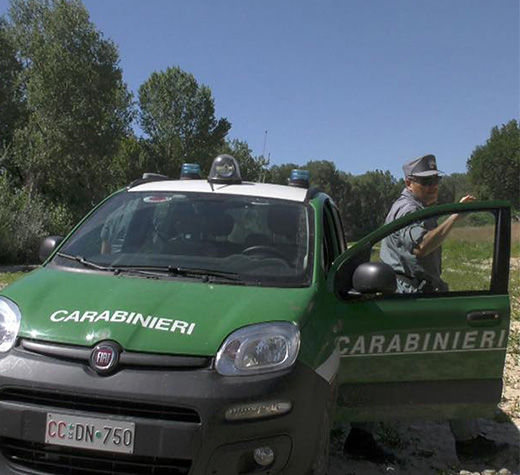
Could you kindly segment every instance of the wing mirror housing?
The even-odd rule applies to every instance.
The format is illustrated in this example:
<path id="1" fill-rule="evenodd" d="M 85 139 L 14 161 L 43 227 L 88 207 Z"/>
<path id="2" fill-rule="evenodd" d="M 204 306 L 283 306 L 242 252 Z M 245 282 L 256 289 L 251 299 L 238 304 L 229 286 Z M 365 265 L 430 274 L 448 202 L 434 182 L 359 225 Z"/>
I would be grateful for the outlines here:
<path id="1" fill-rule="evenodd" d="M 39 253 L 39 258 L 42 263 L 46 261 L 50 256 L 57 248 L 63 240 L 65 238 L 62 236 L 50 236 L 45 238 L 42 242 L 40 246 Z"/>
<path id="2" fill-rule="evenodd" d="M 395 293 L 397 286 L 397 280 L 395 271 L 391 266 L 382 262 L 366 262 L 358 266 L 354 272 L 352 279 L 352 283 L 354 290 L 362 294 L 377 293 Z"/>

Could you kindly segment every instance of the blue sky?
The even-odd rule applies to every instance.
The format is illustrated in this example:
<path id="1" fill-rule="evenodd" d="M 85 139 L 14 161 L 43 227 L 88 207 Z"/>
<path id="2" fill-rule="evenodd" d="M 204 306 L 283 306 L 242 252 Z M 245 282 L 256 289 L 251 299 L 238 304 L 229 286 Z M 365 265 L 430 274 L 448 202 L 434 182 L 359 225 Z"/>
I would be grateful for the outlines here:
<path id="1" fill-rule="evenodd" d="M 519 116 L 519 0 L 442 0 L 428 1 L 406 0 L 163 0 L 84 0 L 85 4 L 98 28 L 118 45 L 125 80 L 134 94 L 153 71 L 179 66 L 211 88 L 215 100 L 217 117 L 228 117 L 232 125 L 230 137 L 247 141 L 255 154 L 261 154 L 264 146 L 264 132 L 268 130 L 266 150 L 273 164 L 292 162 L 302 164 L 311 159 L 333 160 L 339 169 L 356 174 L 375 169 L 389 170 L 400 178 L 402 162 L 426 153 L 436 153 L 440 169 L 448 173 L 465 171 L 466 161 L 477 144 L 484 144 L 493 126 L 502 124 Z M 0 13 L 6 12 L 8 0 L 0 0 Z"/>

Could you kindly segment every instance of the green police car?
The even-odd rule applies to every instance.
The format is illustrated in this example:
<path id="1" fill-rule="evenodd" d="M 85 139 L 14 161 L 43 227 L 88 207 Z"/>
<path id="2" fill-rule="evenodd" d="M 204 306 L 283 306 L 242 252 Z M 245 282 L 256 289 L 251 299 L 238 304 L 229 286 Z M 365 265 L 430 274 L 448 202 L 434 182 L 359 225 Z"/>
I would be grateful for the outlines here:
<path id="1" fill-rule="evenodd" d="M 329 195 L 309 187 L 309 175 L 295 170 L 288 186 L 243 182 L 235 158 L 218 156 L 206 181 L 197 166 L 185 164 L 180 181 L 149 174 L 104 200 L 65 238 L 47 237 L 40 250 L 43 266 L 0 293 L 0 474 L 32 474 L 277 475 L 324 475 L 327 471 L 330 428 L 334 420 L 361 421 L 415 418 L 463 418 L 492 413 L 500 399 L 509 325 L 508 275 L 510 244 L 510 209 L 504 202 L 443 205 L 422 210 L 380 228 L 348 249 L 339 211 Z M 456 276 L 460 267 L 473 261 L 460 258 L 452 265 L 443 262 L 444 274 L 454 273 L 449 291 L 398 294 L 395 271 L 379 259 L 379 243 L 387 236 L 431 217 L 441 218 L 456 211 L 482 219 L 492 231 L 488 257 L 479 256 L 469 283 Z"/>

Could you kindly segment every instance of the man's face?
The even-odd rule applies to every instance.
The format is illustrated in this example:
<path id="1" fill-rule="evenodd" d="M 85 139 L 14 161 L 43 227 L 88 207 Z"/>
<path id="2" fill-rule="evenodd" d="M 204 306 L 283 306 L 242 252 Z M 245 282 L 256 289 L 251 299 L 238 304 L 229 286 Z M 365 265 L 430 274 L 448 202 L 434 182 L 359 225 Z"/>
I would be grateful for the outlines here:
<path id="1" fill-rule="evenodd" d="M 412 177 L 406 178 L 405 183 L 408 190 L 410 191 L 426 206 L 434 204 L 438 199 L 440 177 L 436 175 L 429 177 Z"/>

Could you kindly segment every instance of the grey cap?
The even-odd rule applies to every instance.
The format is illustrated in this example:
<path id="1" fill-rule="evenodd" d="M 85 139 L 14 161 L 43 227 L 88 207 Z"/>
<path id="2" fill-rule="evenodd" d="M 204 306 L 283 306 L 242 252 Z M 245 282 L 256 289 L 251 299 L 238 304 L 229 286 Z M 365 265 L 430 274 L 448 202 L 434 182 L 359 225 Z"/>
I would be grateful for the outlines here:
<path id="1" fill-rule="evenodd" d="M 443 174 L 437 169 L 436 158 L 433 154 L 429 154 L 424 156 L 417 158 L 408 162 L 403 165 L 403 169 L 405 177 L 412 176 L 423 177 L 436 175 Z"/>

